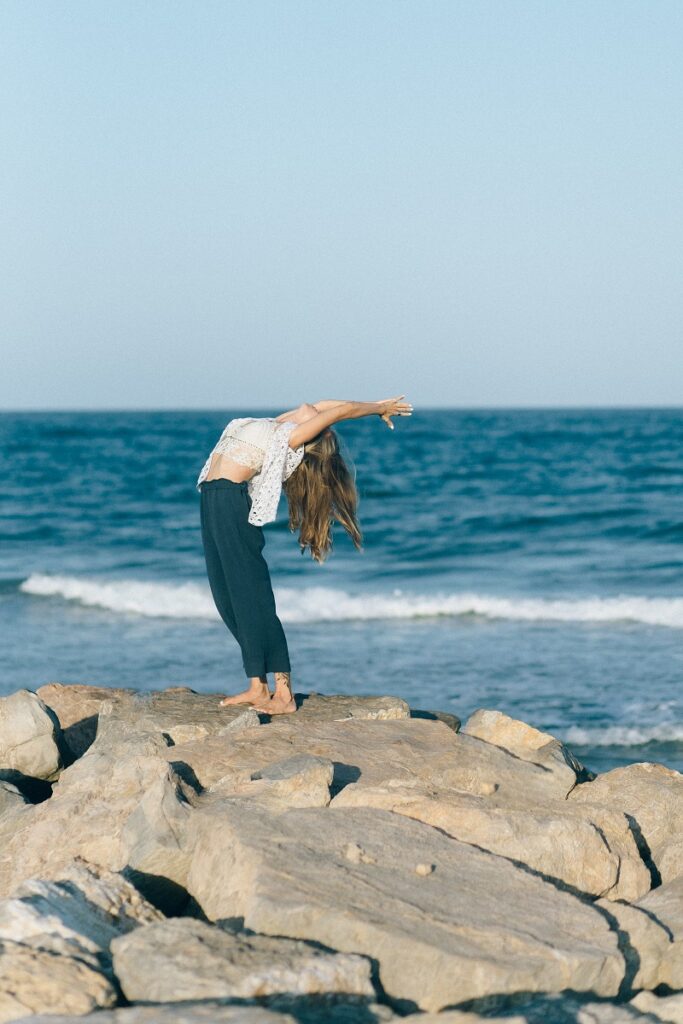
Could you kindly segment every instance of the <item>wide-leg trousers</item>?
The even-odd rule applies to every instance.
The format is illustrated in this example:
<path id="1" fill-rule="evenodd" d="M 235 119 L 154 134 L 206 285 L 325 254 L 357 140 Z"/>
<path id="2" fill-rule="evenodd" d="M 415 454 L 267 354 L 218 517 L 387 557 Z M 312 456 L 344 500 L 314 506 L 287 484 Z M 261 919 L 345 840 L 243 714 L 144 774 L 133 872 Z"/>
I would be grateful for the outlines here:
<path id="1" fill-rule="evenodd" d="M 269 570 L 262 553 L 265 542 L 263 529 L 247 522 L 251 504 L 247 482 L 240 483 L 221 478 L 200 483 L 200 515 L 202 540 L 210 588 L 219 614 L 240 646 L 244 668 L 248 677 L 261 677 L 270 672 L 291 672 L 286 636 L 277 614 Z"/>

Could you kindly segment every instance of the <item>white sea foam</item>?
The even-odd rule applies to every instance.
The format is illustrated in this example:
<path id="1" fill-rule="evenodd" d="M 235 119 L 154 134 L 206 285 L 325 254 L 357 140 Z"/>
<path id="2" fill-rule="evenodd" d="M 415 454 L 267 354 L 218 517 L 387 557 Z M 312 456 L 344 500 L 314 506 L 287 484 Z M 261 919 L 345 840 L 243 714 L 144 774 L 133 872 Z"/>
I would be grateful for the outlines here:
<path id="1" fill-rule="evenodd" d="M 657 724 L 637 726 L 615 725 L 603 727 L 587 727 L 573 726 L 564 731 L 562 735 L 563 741 L 570 745 L 595 747 L 608 746 L 622 746 L 629 747 L 654 742 L 683 742 L 683 723 L 667 722 Z"/>
<path id="2" fill-rule="evenodd" d="M 683 598 L 657 598 L 628 595 L 569 599 L 511 598 L 472 593 L 447 593 L 419 594 L 394 588 L 384 593 L 355 593 L 330 587 L 310 586 L 306 587 L 276 587 L 275 592 L 278 612 L 283 622 L 294 623 L 375 619 L 413 619 L 438 616 L 447 617 L 477 616 L 489 619 L 613 623 L 629 621 L 683 630 Z M 191 582 L 176 584 L 137 580 L 116 580 L 60 575 L 33 574 L 19 586 L 24 593 L 63 599 L 116 612 L 152 617 L 187 619 L 213 619 L 218 617 L 208 586 Z"/>

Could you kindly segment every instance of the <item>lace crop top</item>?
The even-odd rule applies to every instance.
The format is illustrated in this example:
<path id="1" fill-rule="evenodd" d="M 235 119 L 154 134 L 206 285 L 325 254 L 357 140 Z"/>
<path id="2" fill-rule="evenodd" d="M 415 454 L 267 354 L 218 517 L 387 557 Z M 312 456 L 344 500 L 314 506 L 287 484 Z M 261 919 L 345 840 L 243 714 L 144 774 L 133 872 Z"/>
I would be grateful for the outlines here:
<path id="1" fill-rule="evenodd" d="M 230 419 L 208 457 L 197 479 L 197 490 L 208 474 L 214 454 L 223 454 L 241 465 L 257 470 L 256 474 L 248 480 L 248 491 L 252 501 L 248 519 L 249 523 L 259 526 L 275 520 L 281 494 L 281 485 L 301 463 L 304 453 L 304 445 L 292 449 L 289 445 L 289 436 L 297 424 L 292 421 L 279 422 L 272 418 L 256 417 Z"/>

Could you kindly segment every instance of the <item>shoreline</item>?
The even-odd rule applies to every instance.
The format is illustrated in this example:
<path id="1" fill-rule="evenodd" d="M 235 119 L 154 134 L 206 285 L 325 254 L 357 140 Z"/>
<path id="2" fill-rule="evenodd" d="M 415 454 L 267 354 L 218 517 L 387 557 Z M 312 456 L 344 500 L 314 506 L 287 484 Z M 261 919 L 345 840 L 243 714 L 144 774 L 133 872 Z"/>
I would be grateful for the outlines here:
<path id="1" fill-rule="evenodd" d="M 59 1012 L 67 1019 L 120 1020 L 359 1020 L 472 1021 L 515 1012 L 514 1021 L 559 1020 L 579 1006 L 628 1007 L 629 1020 L 683 1020 L 683 857 L 683 775 L 655 762 L 637 762 L 605 772 L 591 771 L 557 738 L 493 709 L 478 708 L 464 723 L 450 713 L 412 709 L 400 697 L 298 695 L 298 713 L 270 718 L 245 706 L 218 707 L 219 694 L 201 694 L 183 686 L 147 691 L 51 683 L 0 698 L 0 1022 Z"/>

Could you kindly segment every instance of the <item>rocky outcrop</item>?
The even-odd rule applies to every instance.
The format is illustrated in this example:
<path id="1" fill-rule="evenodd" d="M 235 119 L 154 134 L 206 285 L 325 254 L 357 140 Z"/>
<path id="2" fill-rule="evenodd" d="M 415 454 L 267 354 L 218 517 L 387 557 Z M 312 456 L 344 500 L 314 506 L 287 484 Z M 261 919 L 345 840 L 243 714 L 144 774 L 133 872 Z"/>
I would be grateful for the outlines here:
<path id="1" fill-rule="evenodd" d="M 125 995 L 131 1001 L 171 1002 L 207 998 L 253 998 L 278 994 L 307 995 L 332 992 L 370 997 L 376 996 L 371 981 L 371 962 L 362 956 L 327 952 L 305 942 L 259 935 L 237 934 L 192 919 L 176 919 L 148 926 L 114 940 L 112 945 L 115 971 Z"/>
<path id="2" fill-rule="evenodd" d="M 56 1007 L 68 1013 L 82 1014 L 96 1008 L 114 1006 L 118 1000 L 118 989 L 111 968 L 110 943 L 142 924 L 154 923 L 162 915 L 143 900 L 139 892 L 120 876 L 93 868 L 81 861 L 75 861 L 54 881 L 29 879 L 9 898 L 0 901 L 0 1022 L 16 1020 L 35 1012 L 50 1012 Z"/>
<path id="3" fill-rule="evenodd" d="M 492 709 L 478 709 L 460 730 L 460 720 L 445 713 L 412 711 L 400 698 L 299 696 L 297 714 L 271 718 L 246 707 L 220 708 L 219 697 L 179 688 L 145 693 L 51 684 L 17 699 L 17 707 L 44 708 L 55 748 L 68 756 L 44 781 L 7 765 L 0 787 L 0 930 L 0 1021 L 18 1019 L 107 1023 L 225 1021 L 259 1024 L 377 1024 L 412 1019 L 417 1024 L 462 1024 L 483 1019 L 532 1024 L 560 1021 L 676 1020 L 678 991 L 683 991 L 680 851 L 683 840 L 681 775 L 660 765 L 632 765 L 596 776 L 556 738 Z M 24 782 L 43 785 L 34 804 Z"/>
<path id="4" fill-rule="evenodd" d="M 14 772 L 31 778 L 50 781 L 57 778 L 62 767 L 62 758 L 60 748 L 61 730 L 56 716 L 35 693 L 27 690 L 20 690 L 8 696 L 0 698 L 0 772 Z"/>
<path id="5" fill-rule="evenodd" d="M 292 810 L 276 815 L 255 803 L 227 798 L 204 809 L 196 818 L 197 837 L 187 887 L 211 921 L 243 916 L 246 927 L 261 933 L 311 939 L 337 950 L 362 953 L 378 960 L 380 984 L 389 996 L 431 1011 L 493 992 L 591 990 L 604 996 L 617 994 L 623 971 L 617 939 L 603 915 L 581 901 L 505 860 L 449 837 L 424 824 L 384 811 L 365 808 Z M 416 869 L 423 863 L 431 868 L 426 875 Z"/>
<path id="6" fill-rule="evenodd" d="M 594 805 L 570 805 L 565 801 L 527 801 L 522 793 L 514 800 L 501 800 L 494 794 L 486 796 L 430 787 L 423 783 L 403 784 L 399 778 L 379 787 L 348 784 L 333 801 L 333 807 L 372 807 L 390 810 L 427 823 L 458 839 L 478 846 L 525 865 L 546 876 L 591 896 L 635 900 L 650 890 L 650 873 L 641 858 L 629 822 L 624 814 Z"/>
<path id="7" fill-rule="evenodd" d="M 683 874 L 683 775 L 660 764 L 641 762 L 614 769 L 599 776 L 593 781 L 578 786 L 570 793 L 570 799 L 579 802 L 599 803 L 622 812 L 628 816 L 638 837 L 643 857 L 652 869 L 654 882 L 671 880 Z"/>

